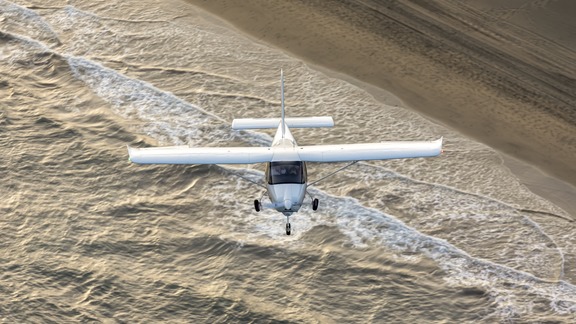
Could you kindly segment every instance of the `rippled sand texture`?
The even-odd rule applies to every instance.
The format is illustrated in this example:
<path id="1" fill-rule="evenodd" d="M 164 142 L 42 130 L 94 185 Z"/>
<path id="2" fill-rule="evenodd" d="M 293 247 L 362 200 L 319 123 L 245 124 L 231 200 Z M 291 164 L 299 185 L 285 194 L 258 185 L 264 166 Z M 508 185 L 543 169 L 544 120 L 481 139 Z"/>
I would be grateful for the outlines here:
<path id="1" fill-rule="evenodd" d="M 576 58 L 573 33 L 575 6 L 572 0 L 548 1 L 497 1 L 493 0 L 471 1 L 450 0 L 434 1 L 346 1 L 336 0 L 318 1 L 214 0 L 188 0 L 220 15 L 261 40 L 274 44 L 315 63 L 346 73 L 359 79 L 392 91 L 413 108 L 462 132 L 516 157 L 534 164 L 572 184 L 576 184 L 576 112 Z"/>
<path id="2" fill-rule="evenodd" d="M 576 308 L 576 245 L 571 215 L 529 191 L 502 164 L 502 158 L 494 151 L 400 107 L 381 103 L 363 89 L 319 72 L 286 53 L 251 40 L 180 1 L 52 1 L 49 6 L 40 1 L 0 1 L 0 151 L 3 180 L 0 189 L 0 318 L 6 322 L 273 322 L 496 322 L 573 321 Z M 333 115 L 337 128 L 293 131 L 300 144 L 359 142 L 446 137 L 447 153 L 440 158 L 361 163 L 309 190 L 322 201 L 317 213 L 306 207 L 292 219 L 294 236 L 284 235 L 284 217 L 274 211 L 253 212 L 251 202 L 263 189 L 236 176 L 261 181 L 261 166 L 141 166 L 128 163 L 125 144 L 137 146 L 185 144 L 205 146 L 270 144 L 271 132 L 233 131 L 229 127 L 233 117 L 276 117 L 280 111 L 279 67 L 285 68 L 288 115 Z M 318 178 L 341 165 L 310 165 L 311 178 Z"/>

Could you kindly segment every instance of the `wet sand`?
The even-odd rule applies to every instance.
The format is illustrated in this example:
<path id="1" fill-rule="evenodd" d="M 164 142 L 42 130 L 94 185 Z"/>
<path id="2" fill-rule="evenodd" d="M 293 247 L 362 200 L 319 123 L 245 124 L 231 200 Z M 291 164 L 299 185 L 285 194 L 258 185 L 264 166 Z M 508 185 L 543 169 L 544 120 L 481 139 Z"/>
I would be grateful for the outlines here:
<path id="1" fill-rule="evenodd" d="M 572 215 L 576 215 L 576 205 L 569 197 L 575 196 L 576 172 L 576 90 L 574 41 L 563 30 L 573 25 L 571 12 L 574 4 L 567 0 L 526 5 L 519 1 L 502 4 L 498 1 L 398 1 L 387 3 L 380 1 L 277 1 L 251 0 L 239 2 L 224 0 L 187 0 L 220 17 L 259 40 L 282 48 L 306 61 L 344 74 L 380 89 L 388 90 L 400 98 L 406 105 L 430 118 L 492 147 L 513 159 L 505 158 L 507 164 L 531 190 L 558 204 Z"/>

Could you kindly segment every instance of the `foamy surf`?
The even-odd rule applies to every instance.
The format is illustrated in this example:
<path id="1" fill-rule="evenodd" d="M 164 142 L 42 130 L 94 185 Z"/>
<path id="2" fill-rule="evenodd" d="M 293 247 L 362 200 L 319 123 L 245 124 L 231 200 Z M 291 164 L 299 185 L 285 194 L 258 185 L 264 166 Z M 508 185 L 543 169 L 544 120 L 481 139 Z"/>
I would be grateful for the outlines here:
<path id="1" fill-rule="evenodd" d="M 303 207 L 303 211 L 292 217 L 294 236 L 286 237 L 283 230 L 283 216 L 273 211 L 266 211 L 259 213 L 252 212 L 245 196 L 237 193 L 256 192 L 260 190 L 242 180 L 231 178 L 231 182 L 236 184 L 236 191 L 223 194 L 223 210 L 233 213 L 222 220 L 222 226 L 227 228 L 225 236 L 244 243 L 277 246 L 288 245 L 289 250 L 299 246 L 299 241 L 317 226 L 336 227 L 348 240 L 354 246 L 359 249 L 381 246 L 398 254 L 400 259 L 417 257 L 433 259 L 445 272 L 444 280 L 447 284 L 459 287 L 482 288 L 497 306 L 497 316 L 503 318 L 513 318 L 529 314 L 534 306 L 534 299 L 525 297 L 533 295 L 548 301 L 552 311 L 564 314 L 573 314 L 576 306 L 576 287 L 562 279 L 548 278 L 540 278 L 531 273 L 474 256 L 477 251 L 466 252 L 444 239 L 424 234 L 394 217 L 374 208 L 365 207 L 358 200 L 348 197 L 333 196 L 317 189 L 311 189 L 311 194 L 320 199 L 321 207 L 317 213 L 312 212 L 309 208 Z M 517 260 L 509 262 L 518 264 L 530 262 L 538 262 L 540 267 L 555 263 L 535 261 L 518 254 Z M 256 182 L 263 175 L 252 170 L 242 174 Z M 459 209 L 457 204 L 452 206 L 453 214 L 466 213 L 465 207 Z M 563 262 L 562 251 L 554 247 L 551 252 Z M 212 189 L 223 190 L 231 185 L 225 184 Z M 515 213 L 512 207 L 499 206 L 508 209 L 511 214 Z M 412 201 L 416 206 L 419 201 Z M 538 227 L 531 230 L 538 232 Z"/>
<path id="2" fill-rule="evenodd" d="M 468 287 L 483 287 L 498 305 L 498 314 L 505 318 L 528 313 L 530 308 L 522 302 L 521 294 L 535 294 L 550 301 L 556 310 L 563 313 L 570 312 L 574 309 L 574 301 L 571 297 L 575 287 L 565 282 L 550 283 L 531 274 L 482 259 L 475 258 L 444 240 L 423 234 L 391 216 L 372 208 L 365 207 L 356 199 L 331 195 L 320 190 L 311 191 L 321 200 L 322 210 L 318 215 L 306 210 L 292 217 L 295 228 L 293 237 L 286 237 L 283 230 L 283 216 L 273 211 L 253 212 L 249 203 L 251 198 L 259 196 L 261 190 L 253 188 L 251 184 L 243 184 L 241 180 L 235 179 L 230 183 L 216 185 L 204 191 L 203 195 L 216 196 L 225 216 L 221 218 L 221 224 L 226 232 L 237 233 L 224 235 L 243 242 L 263 244 L 262 237 L 268 237 L 267 244 L 294 244 L 316 226 L 336 226 L 355 246 L 364 248 L 373 244 L 384 246 L 401 254 L 405 252 L 416 253 L 436 261 L 449 275 L 445 280 L 451 284 Z M 141 130 L 161 143 L 203 145 L 224 144 L 240 135 L 229 128 L 228 122 L 155 87 L 142 81 L 131 79 L 101 65 L 79 58 L 70 57 L 68 61 L 77 78 L 84 82 L 126 119 L 135 120 L 148 124 Z M 370 188 L 370 178 L 385 182 L 388 190 L 404 197 L 409 205 L 404 212 L 411 215 L 420 223 L 450 221 L 461 219 L 482 223 L 499 214 L 506 219 L 519 218 L 512 223 L 527 223 L 529 232 L 519 232 L 521 237 L 540 235 L 547 241 L 546 234 L 525 216 L 520 215 L 517 209 L 503 203 L 443 186 L 417 181 L 386 171 L 374 173 L 374 169 L 367 165 L 348 172 L 351 178 L 363 179 Z M 243 133 L 242 140 L 249 145 L 269 145 L 269 136 L 256 132 Z M 537 262 L 539 267 L 550 263 L 543 261 L 535 261 L 522 256 L 511 261 L 522 268 L 534 266 L 523 262 Z M 252 171 L 240 169 L 244 176 L 249 176 L 254 182 L 264 175 Z M 426 208 L 418 209 L 425 205 L 443 208 L 433 212 Z M 562 251 L 556 248 L 553 253 L 563 261 Z M 507 289 L 509 285 L 528 288 L 521 290 Z M 249 187 L 255 192 L 251 197 L 245 197 Z M 375 192 L 380 192 L 379 185 L 373 184 Z M 428 187 L 422 191 L 416 187 Z M 431 226 L 423 226 L 424 231 Z M 533 246 L 537 242 L 528 242 Z"/>
<path id="3" fill-rule="evenodd" d="M 377 321 L 397 309 L 409 309 L 418 300 L 439 301 L 444 316 L 462 311 L 450 304 L 454 296 L 485 308 L 485 321 L 531 320 L 536 312 L 539 319 L 573 319 L 575 310 L 573 273 L 576 242 L 564 227 L 568 223 L 562 212 L 524 189 L 489 148 L 469 141 L 402 108 L 381 104 L 361 89 L 318 72 L 283 53 L 204 20 L 170 14 L 148 8 L 138 1 L 115 3 L 127 12 L 124 19 L 104 1 L 37 9 L 2 1 L 1 31 L 5 36 L 0 58 L 5 65 L 2 87 L 9 88 L 6 104 L 14 108 L 13 97 L 35 107 L 31 114 L 22 109 L 0 115 L 11 140 L 4 142 L 9 188 L 3 188 L 9 197 L 1 209 L 6 213 L 11 256 L 2 281 L 7 288 L 16 277 L 18 293 L 10 295 L 10 305 L 20 305 L 44 319 L 74 313 L 97 319 L 115 315 L 127 321 L 185 320 L 188 313 L 229 313 L 233 319 L 275 319 Z M 433 138 L 446 133 L 448 153 L 442 158 L 417 161 L 394 161 L 359 164 L 309 190 L 321 203 L 317 213 L 308 205 L 291 218 L 294 230 L 289 238 L 284 233 L 284 216 L 269 209 L 256 214 L 250 202 L 262 194 L 260 167 L 203 167 L 139 166 L 126 163 L 125 143 L 132 140 L 149 145 L 187 144 L 201 146 L 240 145 L 269 146 L 270 133 L 231 131 L 229 122 L 236 117 L 277 117 L 279 113 L 278 66 L 286 69 L 288 113 L 294 116 L 324 114 L 335 115 L 336 129 L 298 132 L 299 144 L 358 142 L 391 139 Z M 89 99 L 81 99 L 82 110 L 66 106 L 67 100 L 78 93 L 94 95 L 104 106 L 93 111 Z M 374 263 L 346 264 L 350 257 L 386 253 Z M 418 322 L 426 319 L 431 306 L 421 305 L 422 312 L 395 318 Z M 36 291 L 46 292 L 39 300 L 59 307 L 47 309 L 25 300 Z M 46 147 L 34 132 L 44 126 L 54 137 Z M 311 177 L 319 178 L 333 166 L 311 166 Z M 38 143 L 28 154 L 31 158 L 22 163 L 20 149 Z M 50 65 L 62 62 L 56 79 L 50 79 Z M 35 88 L 34 80 L 50 81 L 50 87 Z M 97 127 L 78 123 L 95 116 Z M 392 279 L 396 266 L 403 275 L 397 283 Z M 66 117 L 48 107 L 66 107 Z M 113 130 L 120 134 L 109 137 L 99 133 Z M 468 318 L 465 310 L 453 320 Z M 28 178 L 37 169 L 46 173 Z M 432 264 L 415 269 L 419 261 Z M 14 71 L 28 71 L 25 79 Z M 113 121 L 106 118 L 107 113 L 119 118 Z"/>

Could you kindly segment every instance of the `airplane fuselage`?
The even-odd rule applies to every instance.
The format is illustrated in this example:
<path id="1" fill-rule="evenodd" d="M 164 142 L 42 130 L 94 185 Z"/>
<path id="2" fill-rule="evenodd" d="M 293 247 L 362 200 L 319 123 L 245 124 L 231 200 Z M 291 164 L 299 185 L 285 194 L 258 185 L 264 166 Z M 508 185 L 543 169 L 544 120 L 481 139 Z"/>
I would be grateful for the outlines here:
<path id="1" fill-rule="evenodd" d="M 268 195 L 272 203 L 271 207 L 287 216 L 291 215 L 293 213 L 298 211 L 302 205 L 306 192 L 307 184 L 280 184 L 276 185 L 267 185 Z"/>
<path id="2" fill-rule="evenodd" d="M 305 197 L 307 186 L 307 172 L 305 162 L 301 161 L 297 155 L 286 153 L 274 157 L 273 161 L 266 164 L 266 182 L 267 192 L 271 202 L 266 207 L 272 208 L 288 216 L 299 210 Z M 271 147 L 297 147 L 297 143 L 286 125 L 279 125 Z M 287 153 L 292 150 L 286 150 Z"/>

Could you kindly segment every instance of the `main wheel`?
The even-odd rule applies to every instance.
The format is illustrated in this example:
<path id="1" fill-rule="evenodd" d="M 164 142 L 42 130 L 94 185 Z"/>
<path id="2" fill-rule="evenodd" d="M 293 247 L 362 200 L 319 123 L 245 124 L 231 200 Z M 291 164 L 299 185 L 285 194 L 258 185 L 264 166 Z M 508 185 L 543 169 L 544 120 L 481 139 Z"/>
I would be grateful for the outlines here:
<path id="1" fill-rule="evenodd" d="M 260 200 L 254 200 L 254 207 L 257 212 L 259 212 L 261 209 L 261 205 L 259 201 Z"/>
<path id="2" fill-rule="evenodd" d="M 312 207 L 315 212 L 318 209 L 319 201 L 316 197 L 314 200 L 313 198 Z"/>
<path id="3" fill-rule="evenodd" d="M 286 235 L 291 235 L 291 225 L 292 224 L 288 223 L 286 225 Z"/>

